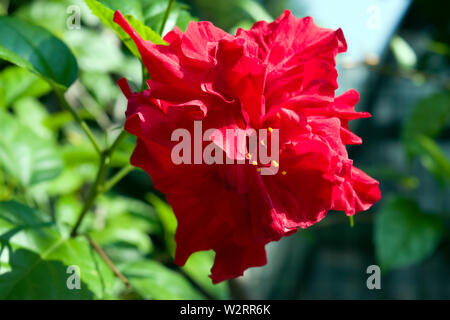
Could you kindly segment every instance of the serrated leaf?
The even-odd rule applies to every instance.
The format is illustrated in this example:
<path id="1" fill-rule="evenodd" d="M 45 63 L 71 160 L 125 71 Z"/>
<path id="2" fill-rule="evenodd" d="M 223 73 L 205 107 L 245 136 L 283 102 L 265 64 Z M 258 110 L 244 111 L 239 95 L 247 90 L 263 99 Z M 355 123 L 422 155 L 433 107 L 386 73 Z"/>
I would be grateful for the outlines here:
<path id="1" fill-rule="evenodd" d="M 189 299 L 205 299 L 202 295 L 194 289 L 194 287 L 180 274 L 155 261 L 149 260 L 130 262 L 121 266 L 120 265 L 120 270 L 130 282 L 132 288 L 144 299 L 170 300 Z"/>
<path id="2" fill-rule="evenodd" d="M 43 28 L 14 17 L 3 17 L 0 17 L 0 58 L 4 59 L 19 66 L 27 69 L 43 77 L 51 82 L 55 85 L 62 88 L 67 88 L 76 80 L 78 73 L 77 62 L 68 47 L 59 39 Z"/>
<path id="3" fill-rule="evenodd" d="M 73 238 L 65 238 L 60 235 L 55 225 L 43 218 L 44 214 L 36 210 L 15 202 L 0 202 L 0 299 L 78 299 L 109 298 L 113 297 L 114 276 L 111 271 L 95 251 L 90 246 L 88 240 L 83 237 Z M 71 274 L 67 267 L 75 265 L 80 268 L 80 289 L 69 289 L 67 283 Z"/>
<path id="4" fill-rule="evenodd" d="M 422 261 L 432 255 L 443 235 L 444 231 L 442 220 L 438 217 L 434 215 L 422 212 L 418 205 L 415 201 L 399 197 L 391 197 L 386 200 L 384 204 L 375 215 L 374 238 L 377 259 L 383 270 L 408 266 Z"/>
<path id="5" fill-rule="evenodd" d="M 2 124 L 0 127 L 0 166 L 4 168 L 8 174 L 16 179 L 23 186 L 29 186 L 55 178 L 61 173 L 63 164 L 60 156 L 53 142 L 47 139 L 44 139 L 36 135 L 32 130 L 21 124 L 12 116 L 3 111 L 0 111 L 0 121 Z"/>
<path id="6" fill-rule="evenodd" d="M 109 1 L 108 5 L 112 6 L 110 8 L 99 1 L 93 0 L 84 0 L 94 14 L 98 17 L 103 24 L 114 30 L 119 37 L 136 57 L 140 58 L 140 55 L 133 41 L 120 26 L 113 22 L 114 10 L 118 10 L 121 8 L 116 4 L 121 4 L 122 2 Z M 166 44 L 162 38 L 154 31 L 136 18 L 128 12 L 124 11 L 122 13 L 130 24 L 143 39 L 150 41 L 156 44 Z"/>

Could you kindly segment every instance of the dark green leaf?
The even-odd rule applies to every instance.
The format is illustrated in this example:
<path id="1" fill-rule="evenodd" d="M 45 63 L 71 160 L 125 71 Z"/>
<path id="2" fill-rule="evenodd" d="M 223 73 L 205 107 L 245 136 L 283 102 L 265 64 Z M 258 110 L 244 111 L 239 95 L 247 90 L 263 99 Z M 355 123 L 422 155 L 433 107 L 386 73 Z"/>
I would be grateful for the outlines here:
<path id="1" fill-rule="evenodd" d="M 13 17 L 0 17 L 0 58 L 4 59 L 36 73 L 42 76 L 56 85 L 65 88 L 69 87 L 73 83 L 77 77 L 78 71 L 76 60 L 66 45 L 60 40 L 43 28 Z"/>
<path id="2" fill-rule="evenodd" d="M 436 248 L 443 234 L 444 229 L 441 219 L 434 215 L 425 213 L 421 211 L 417 203 L 411 200 L 398 197 L 391 197 L 386 200 L 384 204 L 376 214 L 374 236 L 377 259 L 384 270 L 388 270 L 394 268 L 403 267 L 420 262 L 432 255 Z"/>
<path id="3" fill-rule="evenodd" d="M 408 148 L 415 143 L 417 136 L 422 135 L 432 138 L 436 138 L 443 128 L 447 125 L 450 118 L 450 93 L 446 92 L 432 95 L 419 101 L 404 125 L 403 132 L 403 136 Z"/>

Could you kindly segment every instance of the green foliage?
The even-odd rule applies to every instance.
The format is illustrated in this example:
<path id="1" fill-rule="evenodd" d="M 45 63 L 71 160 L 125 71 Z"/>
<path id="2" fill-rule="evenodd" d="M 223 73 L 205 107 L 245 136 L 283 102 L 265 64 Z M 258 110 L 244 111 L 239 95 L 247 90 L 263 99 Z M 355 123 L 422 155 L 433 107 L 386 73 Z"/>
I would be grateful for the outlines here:
<path id="1" fill-rule="evenodd" d="M 10 176 L 10 178 L 19 182 L 22 187 L 30 186 L 45 181 L 50 180 L 58 176 L 62 170 L 62 160 L 54 143 L 50 140 L 42 138 L 37 135 L 30 129 L 18 122 L 15 118 L 3 111 L 0 111 L 0 118 L 2 122 L 0 129 L 0 164 Z"/>
<path id="2" fill-rule="evenodd" d="M 123 10 L 122 13 L 131 25 L 142 38 L 157 44 L 166 44 L 157 33 L 140 21 L 135 18 L 131 13 L 136 13 L 135 11 L 136 7 L 131 4 L 140 3 L 135 1 L 126 2 L 120 1 L 107 1 L 85 0 L 86 3 L 95 15 L 100 19 L 102 23 L 115 31 L 119 37 L 135 56 L 140 57 L 138 50 L 132 39 L 125 33 L 120 26 L 113 22 L 114 10 Z"/>
<path id="3" fill-rule="evenodd" d="M 438 93 L 426 97 L 419 101 L 408 118 L 404 125 L 402 134 L 408 148 L 413 145 L 417 136 L 422 135 L 432 138 L 436 138 L 445 126 L 448 125 L 450 118 L 450 93 L 446 92 Z"/>
<path id="4" fill-rule="evenodd" d="M 412 158 L 419 157 L 425 168 L 434 175 L 437 181 L 444 187 L 450 180 L 450 162 L 448 158 L 440 148 L 438 144 L 431 139 L 437 138 L 441 131 L 449 124 L 450 116 L 450 94 L 446 92 L 434 94 L 419 101 L 404 125 L 402 134 L 408 155 Z"/>
<path id="5" fill-rule="evenodd" d="M 68 48 L 63 42 L 41 27 L 29 23 L 14 17 L 0 17 L 0 58 L 7 60 L 19 66 L 27 69 L 47 79 L 56 85 L 68 88 L 75 80 L 78 74 L 78 70 L 76 61 Z"/>
<path id="6" fill-rule="evenodd" d="M 72 238 L 62 237 L 54 224 L 47 219 L 43 218 L 43 213 L 15 202 L 2 202 L 0 206 L 0 264 L 1 268 L 0 279 L 0 299 L 90 299 L 94 298 L 101 299 L 111 297 L 114 280 L 112 272 L 100 258 L 90 247 L 88 241 L 84 237 Z M 67 266 L 75 265 L 80 268 L 81 290 L 69 290 L 67 286 Z"/>
<path id="7" fill-rule="evenodd" d="M 444 229 L 442 221 L 437 215 L 423 212 L 415 201 L 408 199 L 394 196 L 384 201 L 383 205 L 377 213 L 375 219 L 374 239 L 377 258 L 381 266 L 384 271 L 394 268 L 404 267 L 421 261 L 431 256 L 439 243 L 443 235 Z"/>
<path id="8" fill-rule="evenodd" d="M 186 299 L 203 299 L 204 297 L 194 289 L 192 285 L 182 276 L 178 273 L 167 268 L 155 261 L 149 260 L 143 261 L 134 261 L 121 266 L 121 269 L 124 274 L 130 281 L 131 285 L 142 298 L 147 299 L 163 299 L 167 300 Z"/>
<path id="9" fill-rule="evenodd" d="M 406 69 L 411 69 L 415 67 L 417 63 L 417 57 L 414 51 L 406 41 L 400 36 L 396 35 L 391 39 L 390 46 L 393 53 L 397 61 L 401 68 Z"/>
<path id="10" fill-rule="evenodd" d="M 0 71 L 0 109 L 3 108 L 8 107 L 22 97 L 39 97 L 49 92 L 50 88 L 49 84 L 34 74 L 25 69 L 14 66 L 10 66 Z"/>

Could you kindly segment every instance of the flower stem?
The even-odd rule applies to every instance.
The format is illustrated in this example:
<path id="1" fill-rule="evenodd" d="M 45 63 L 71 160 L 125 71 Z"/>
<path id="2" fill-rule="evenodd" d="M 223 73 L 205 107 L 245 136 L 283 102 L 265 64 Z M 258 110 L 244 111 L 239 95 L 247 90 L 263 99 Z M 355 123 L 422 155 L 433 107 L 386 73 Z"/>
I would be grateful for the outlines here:
<path id="1" fill-rule="evenodd" d="M 350 226 L 352 229 L 354 226 L 354 216 L 352 215 L 353 216 L 349 216 Z"/>
<path id="2" fill-rule="evenodd" d="M 175 0 L 169 0 L 169 2 L 166 10 L 164 16 L 163 20 L 160 27 L 159 34 L 162 35 L 165 26 L 169 15 L 173 5 L 174 1 Z"/>

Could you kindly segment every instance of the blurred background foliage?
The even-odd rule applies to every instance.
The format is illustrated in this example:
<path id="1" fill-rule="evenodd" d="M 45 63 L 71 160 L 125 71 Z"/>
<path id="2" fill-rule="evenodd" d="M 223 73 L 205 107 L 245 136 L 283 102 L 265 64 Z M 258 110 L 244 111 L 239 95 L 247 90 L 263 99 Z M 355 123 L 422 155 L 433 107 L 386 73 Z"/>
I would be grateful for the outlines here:
<path id="1" fill-rule="evenodd" d="M 0 71 L 0 298 L 101 299 L 213 299 L 240 298 L 287 299 L 359 299 L 450 298 L 450 246 L 449 231 L 450 137 L 449 22 L 444 1 L 374 0 L 354 1 L 246 0 L 217 1 L 197 0 L 175 2 L 163 31 L 161 27 L 168 0 L 0 0 Z M 61 97 L 56 92 L 65 92 L 65 99 L 88 125 L 101 148 L 109 146 L 117 136 L 123 123 L 126 102 L 115 82 L 125 76 L 136 89 L 142 87 L 143 72 L 134 44 L 111 22 L 113 10 L 120 9 L 146 39 L 159 43 L 159 32 L 166 33 L 176 25 L 184 30 L 190 20 L 207 20 L 232 33 L 239 27 L 248 28 L 257 20 L 273 20 L 287 7 L 297 16 L 311 15 L 320 26 L 334 28 L 342 26 L 350 51 L 338 58 L 340 92 L 353 86 L 362 94 L 358 110 L 371 112 L 374 118 L 357 121 L 352 129 L 364 139 L 364 145 L 348 148 L 355 163 L 380 181 L 383 197 L 370 211 L 356 215 L 353 228 L 344 214 L 330 212 L 326 219 L 312 227 L 268 246 L 268 266 L 247 270 L 244 277 L 213 286 L 208 276 L 213 259 L 213 252 L 196 252 L 182 269 L 172 263 L 176 221 L 162 194 L 153 189 L 151 180 L 144 172 L 127 166 L 136 141 L 129 135 L 122 141 L 110 159 L 108 177 L 115 177 L 103 186 L 102 192 L 80 226 L 81 236 L 70 238 L 69 233 L 89 195 L 89 188 L 96 179 L 99 155 L 68 109 L 61 106 Z M 367 266 L 378 264 L 382 269 L 381 290 L 367 290 Z M 68 265 L 78 265 L 81 270 L 81 290 L 67 290 Z M 38 54 L 32 44 L 43 38 L 47 45 Z M 11 54 L 11 47 L 24 40 L 18 55 Z M 19 41 L 15 44 L 7 39 L 13 31 Z M 118 272 L 129 281 L 129 286 L 118 277 Z M 101 258 L 103 251 L 110 259 Z"/>

